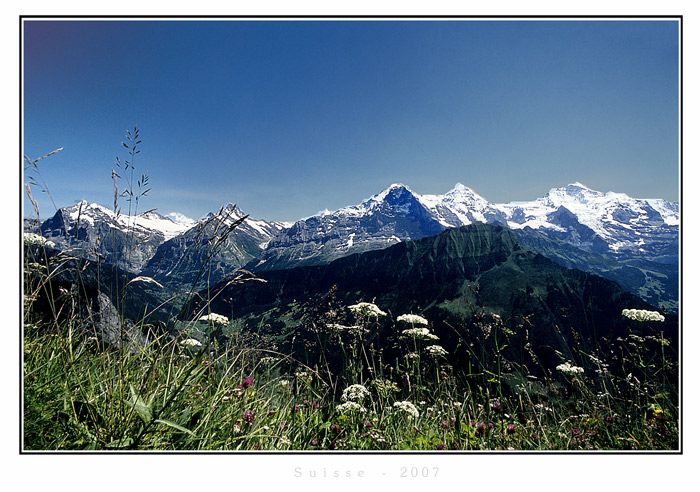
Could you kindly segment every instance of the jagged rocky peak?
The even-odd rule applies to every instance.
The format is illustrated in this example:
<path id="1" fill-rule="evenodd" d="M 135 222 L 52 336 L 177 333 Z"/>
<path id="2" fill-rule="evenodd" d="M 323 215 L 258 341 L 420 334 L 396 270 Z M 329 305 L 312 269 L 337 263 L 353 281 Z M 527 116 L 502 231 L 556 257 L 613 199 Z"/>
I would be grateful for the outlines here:
<path id="1" fill-rule="evenodd" d="M 212 218 L 216 218 L 223 219 L 229 218 L 235 220 L 239 219 L 245 215 L 236 204 L 233 204 L 229 202 L 221 207 L 218 211 L 214 212 L 210 212 L 203 220 L 208 220 Z"/>
<path id="2" fill-rule="evenodd" d="M 394 183 L 378 194 L 363 202 L 362 204 L 372 208 L 381 205 L 382 203 L 386 203 L 392 206 L 400 205 L 417 200 L 413 192 L 405 185 L 401 183 Z"/>

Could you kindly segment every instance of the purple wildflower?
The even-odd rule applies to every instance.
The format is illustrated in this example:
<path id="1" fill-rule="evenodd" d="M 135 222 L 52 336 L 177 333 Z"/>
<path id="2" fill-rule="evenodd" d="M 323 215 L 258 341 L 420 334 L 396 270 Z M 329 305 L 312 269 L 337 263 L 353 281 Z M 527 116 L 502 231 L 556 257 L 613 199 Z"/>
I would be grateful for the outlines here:
<path id="1" fill-rule="evenodd" d="M 442 420 L 441 427 L 444 429 L 449 429 L 450 425 L 448 421 L 446 420 L 444 420 L 443 422 Z"/>
<path id="2" fill-rule="evenodd" d="M 515 429 L 516 429 L 514 424 L 508 424 L 507 428 L 506 429 L 507 434 L 511 434 L 515 433 Z"/>
<path id="3" fill-rule="evenodd" d="M 246 410 L 242 412 L 242 416 L 241 416 L 243 421 L 248 423 L 251 424 L 255 421 L 255 415 L 252 411 L 248 410 Z"/>
<path id="4" fill-rule="evenodd" d="M 246 376 L 243 381 L 242 387 L 244 388 L 248 388 L 252 386 L 253 384 L 253 380 L 251 376 Z"/>
<path id="5" fill-rule="evenodd" d="M 445 445 L 443 444 L 438 444 L 437 446 L 437 450 L 443 450 L 445 449 Z"/>
<path id="6" fill-rule="evenodd" d="M 331 431 L 337 433 L 343 432 L 340 426 L 336 424 L 332 424 L 330 428 Z"/>

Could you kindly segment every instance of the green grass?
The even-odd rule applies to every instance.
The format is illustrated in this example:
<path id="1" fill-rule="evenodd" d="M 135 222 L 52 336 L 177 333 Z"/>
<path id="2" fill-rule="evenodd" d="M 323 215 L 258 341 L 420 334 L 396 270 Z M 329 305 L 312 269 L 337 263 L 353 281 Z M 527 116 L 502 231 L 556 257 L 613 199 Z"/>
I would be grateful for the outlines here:
<path id="1" fill-rule="evenodd" d="M 77 333 L 71 321 L 55 326 L 39 323 L 26 323 L 24 341 L 24 450 L 442 450 L 678 450 L 678 412 L 673 384 L 663 379 L 671 369 L 659 351 L 649 352 L 646 346 L 655 342 L 633 334 L 624 341 L 623 362 L 646 369 L 628 377 L 613 375 L 602 358 L 581 354 L 584 372 L 570 375 L 557 371 L 549 377 L 535 378 L 494 357 L 479 360 L 480 369 L 471 374 L 428 356 L 425 340 L 408 340 L 403 354 L 418 354 L 381 369 L 385 377 L 351 381 L 352 375 L 367 374 L 360 366 L 358 345 L 345 352 L 347 370 L 335 378 L 280 353 L 264 350 L 264 341 L 246 336 L 230 324 L 224 327 L 233 331 L 228 345 L 215 347 L 204 339 L 202 347 L 191 349 L 164 335 L 136 351 L 120 350 L 103 346 L 87 333 Z M 369 394 L 356 402 L 360 408 L 343 412 L 342 391 L 350 382 L 365 385 Z M 410 401 L 419 413 L 415 417 L 393 404 Z M 490 336 L 503 327 L 494 322 Z"/>

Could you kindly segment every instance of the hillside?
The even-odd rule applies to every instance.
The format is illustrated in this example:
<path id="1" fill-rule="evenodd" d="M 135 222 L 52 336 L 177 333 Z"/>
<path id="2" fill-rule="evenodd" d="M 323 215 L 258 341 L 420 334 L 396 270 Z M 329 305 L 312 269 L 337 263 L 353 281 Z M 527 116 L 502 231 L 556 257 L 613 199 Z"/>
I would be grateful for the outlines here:
<path id="1" fill-rule="evenodd" d="M 497 314 L 514 333 L 508 355 L 524 364 L 524 347 L 529 344 L 552 364 L 555 350 L 567 355 L 574 340 L 590 348 L 608 342 L 626 333 L 630 325 L 620 314 L 624 308 L 654 309 L 649 304 L 627 292 L 614 282 L 577 270 L 566 269 L 541 256 L 523 249 L 512 232 L 498 226 L 476 224 L 447 230 L 435 236 L 401 243 L 382 250 L 353 255 L 336 260 L 325 266 L 304 267 L 260 273 L 258 277 L 266 281 L 214 287 L 215 296 L 211 305 L 212 311 L 232 318 L 246 318 L 248 328 L 284 340 L 302 333 L 306 324 L 317 321 L 311 316 L 326 316 L 333 308 L 339 322 L 349 322 L 346 306 L 362 301 L 371 301 L 395 316 L 405 313 L 421 314 L 431 320 L 435 330 L 450 351 L 473 335 L 472 330 L 485 315 Z M 383 327 L 383 331 L 372 334 L 380 347 L 396 333 L 396 327 Z M 677 319 L 669 316 L 664 328 L 667 338 L 677 339 Z"/>

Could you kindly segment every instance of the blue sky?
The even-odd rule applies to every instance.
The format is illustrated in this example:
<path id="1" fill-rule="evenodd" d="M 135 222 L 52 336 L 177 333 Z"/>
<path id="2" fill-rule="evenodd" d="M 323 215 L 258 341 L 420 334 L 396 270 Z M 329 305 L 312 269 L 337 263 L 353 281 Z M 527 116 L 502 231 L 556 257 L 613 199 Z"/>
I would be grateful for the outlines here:
<path id="1" fill-rule="evenodd" d="M 138 126 L 143 141 L 135 163 L 137 173 L 149 172 L 152 190 L 141 206 L 165 214 L 176 211 L 197 219 L 231 201 L 255 218 L 292 221 L 327 208 L 331 210 L 357 203 L 395 182 L 403 182 L 418 193 L 446 193 L 459 181 L 492 202 L 531 200 L 544 195 L 549 189 L 578 181 L 600 191 L 620 191 L 635 197 L 678 200 L 679 179 L 678 112 L 678 22 L 642 20 L 454 20 L 180 21 L 25 20 L 23 34 L 23 152 L 33 159 L 62 146 L 64 150 L 38 163 L 58 208 L 82 199 L 111 206 L 113 194 L 111 173 L 116 157 L 127 158 L 122 144 L 126 130 Z M 53 214 L 52 204 L 38 192 L 43 219 Z M 24 215 L 31 215 L 31 205 L 25 204 Z"/>

